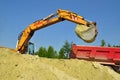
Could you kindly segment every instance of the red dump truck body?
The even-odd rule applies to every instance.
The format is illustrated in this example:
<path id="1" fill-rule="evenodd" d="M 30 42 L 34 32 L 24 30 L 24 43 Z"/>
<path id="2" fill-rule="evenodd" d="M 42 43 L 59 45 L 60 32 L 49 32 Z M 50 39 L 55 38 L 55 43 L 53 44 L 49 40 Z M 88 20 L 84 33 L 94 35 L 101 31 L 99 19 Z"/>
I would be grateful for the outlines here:
<path id="1" fill-rule="evenodd" d="M 87 46 L 75 45 L 76 44 L 72 45 L 72 52 L 71 50 L 70 58 L 75 58 L 87 60 L 92 61 L 100 62 L 102 64 L 116 65 L 120 65 L 120 48 L 110 47 L 105 47 L 91 46 Z"/>

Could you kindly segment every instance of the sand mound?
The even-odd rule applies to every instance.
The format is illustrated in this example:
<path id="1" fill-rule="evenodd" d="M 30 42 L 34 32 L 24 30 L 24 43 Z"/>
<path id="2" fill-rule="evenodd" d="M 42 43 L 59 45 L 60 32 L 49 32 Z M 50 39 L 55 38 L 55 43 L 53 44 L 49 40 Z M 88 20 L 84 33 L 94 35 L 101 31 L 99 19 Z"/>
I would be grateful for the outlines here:
<path id="1" fill-rule="evenodd" d="M 120 74 L 119 74 L 115 72 L 109 68 L 101 65 L 99 63 L 93 62 L 89 62 L 81 60 L 75 59 L 71 59 L 67 60 L 63 59 L 55 59 L 39 58 L 38 56 L 34 56 L 25 54 L 19 54 L 12 51 L 8 49 L 2 48 L 0 48 L 0 80 L 120 80 Z"/>

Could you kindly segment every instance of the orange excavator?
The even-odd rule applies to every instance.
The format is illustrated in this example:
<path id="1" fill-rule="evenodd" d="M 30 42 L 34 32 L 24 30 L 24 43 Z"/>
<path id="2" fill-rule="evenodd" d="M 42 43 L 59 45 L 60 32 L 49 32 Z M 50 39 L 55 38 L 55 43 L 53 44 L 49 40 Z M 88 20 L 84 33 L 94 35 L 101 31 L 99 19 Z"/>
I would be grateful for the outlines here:
<path id="1" fill-rule="evenodd" d="M 47 17 L 40 20 L 38 20 L 31 24 L 19 35 L 18 40 L 16 47 L 16 51 L 22 54 L 26 53 L 27 49 L 28 49 L 29 43 L 32 44 L 32 43 L 29 42 L 29 41 L 33 35 L 35 31 L 36 31 L 49 26 L 56 23 L 61 22 L 65 20 L 71 21 L 72 22 L 78 24 L 75 30 L 76 33 L 78 37 L 80 37 L 83 41 L 88 42 L 93 42 L 95 40 L 95 36 L 96 37 L 98 32 L 97 31 L 96 22 L 88 22 L 88 21 L 84 19 L 85 18 L 73 12 L 67 10 L 63 10 L 59 9 L 58 10 L 56 14 L 52 14 Z"/>
<path id="2" fill-rule="evenodd" d="M 38 20 L 31 24 L 23 31 L 22 32 L 18 37 L 18 41 L 16 47 L 16 51 L 22 54 L 25 54 L 27 51 L 30 55 L 31 53 L 30 49 L 29 51 L 29 46 L 30 46 L 34 47 L 34 43 L 29 42 L 29 41 L 33 35 L 35 31 L 36 31 L 49 26 L 53 24 L 67 20 L 77 24 L 77 27 L 76 25 L 75 31 L 78 37 L 80 38 L 84 41 L 88 43 L 93 42 L 95 39 L 98 33 L 96 25 L 96 22 L 88 22 L 88 21 L 84 19 L 85 18 L 73 12 L 67 10 L 63 10 L 59 9 L 57 12 L 57 14 L 52 14 L 47 17 L 40 20 Z M 119 73 L 120 73 L 120 48 L 113 48 L 105 47 L 89 46 L 74 45 L 76 44 L 72 45 L 71 53 L 70 54 L 70 58 L 76 58 L 90 61 L 94 61 L 99 62 L 104 65 L 110 66 L 116 71 Z M 32 50 L 34 51 L 33 47 Z"/>

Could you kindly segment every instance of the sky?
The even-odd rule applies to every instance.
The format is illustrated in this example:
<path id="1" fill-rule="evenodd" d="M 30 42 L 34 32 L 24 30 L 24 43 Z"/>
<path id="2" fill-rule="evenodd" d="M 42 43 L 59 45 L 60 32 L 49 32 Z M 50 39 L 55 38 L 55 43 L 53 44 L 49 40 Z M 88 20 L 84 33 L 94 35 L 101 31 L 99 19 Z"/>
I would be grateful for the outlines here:
<path id="1" fill-rule="evenodd" d="M 19 33 L 25 29 L 28 26 L 35 21 L 46 17 L 47 16 L 53 13 L 56 13 L 58 9 L 62 9 L 71 11 L 76 13 L 84 17 L 86 20 L 91 21 L 95 21 L 97 24 L 98 31 L 98 35 L 93 43 L 86 43 L 77 37 L 74 31 L 75 31 L 76 24 L 68 21 L 61 22 L 56 24 L 54 24 L 46 28 L 44 28 L 35 32 L 34 36 L 32 37 L 30 41 L 34 43 L 35 43 L 35 49 L 38 50 L 40 46 L 46 47 L 46 48 L 51 45 L 52 46 L 57 50 L 59 50 L 67 39 L 68 42 L 72 42 L 79 45 L 98 46 L 101 44 L 101 40 L 103 39 L 107 42 L 105 43 L 109 43 L 112 45 L 119 45 L 120 43 L 120 38 L 119 34 L 120 30 L 120 24 L 119 26 L 120 20 L 120 0 L 0 0 L 0 46 L 12 48 L 14 49 L 16 46 L 17 40 Z"/>

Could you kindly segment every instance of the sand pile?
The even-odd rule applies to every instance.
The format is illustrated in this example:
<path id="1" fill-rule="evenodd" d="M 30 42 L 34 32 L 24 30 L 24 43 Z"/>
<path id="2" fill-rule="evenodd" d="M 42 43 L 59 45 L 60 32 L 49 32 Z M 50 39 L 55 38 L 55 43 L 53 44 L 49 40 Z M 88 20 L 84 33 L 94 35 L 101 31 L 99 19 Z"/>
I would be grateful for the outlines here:
<path id="1" fill-rule="evenodd" d="M 63 60 L 65 59 L 55 59 L 39 58 L 38 56 L 34 56 L 25 54 L 17 54 L 14 52 L 8 49 L 2 48 L 0 48 L 0 80 L 120 80 L 120 74 L 119 74 L 115 72 L 109 68 L 101 65 L 99 63 L 93 62 L 89 62 L 81 60 L 75 59 Z"/>

